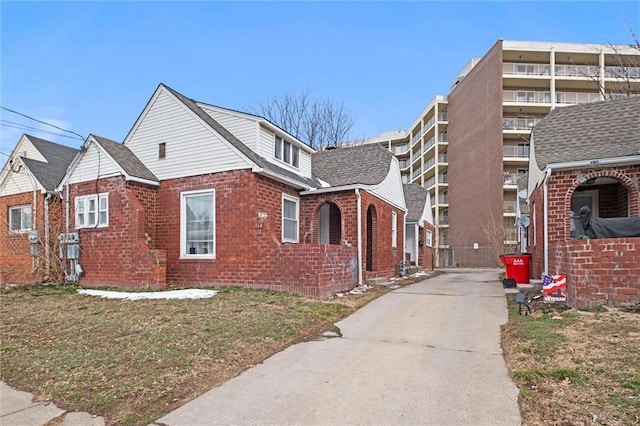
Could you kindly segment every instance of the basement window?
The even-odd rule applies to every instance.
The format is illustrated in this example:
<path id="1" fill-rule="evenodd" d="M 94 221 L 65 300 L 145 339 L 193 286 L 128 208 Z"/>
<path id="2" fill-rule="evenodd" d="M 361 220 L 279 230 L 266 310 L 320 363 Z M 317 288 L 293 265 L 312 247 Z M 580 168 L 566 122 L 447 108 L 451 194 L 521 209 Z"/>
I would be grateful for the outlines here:
<path id="1" fill-rule="evenodd" d="M 16 233 L 29 231 L 31 228 L 32 220 L 31 218 L 32 214 L 31 205 L 22 205 L 20 206 L 9 207 L 9 227 L 10 231 Z"/>

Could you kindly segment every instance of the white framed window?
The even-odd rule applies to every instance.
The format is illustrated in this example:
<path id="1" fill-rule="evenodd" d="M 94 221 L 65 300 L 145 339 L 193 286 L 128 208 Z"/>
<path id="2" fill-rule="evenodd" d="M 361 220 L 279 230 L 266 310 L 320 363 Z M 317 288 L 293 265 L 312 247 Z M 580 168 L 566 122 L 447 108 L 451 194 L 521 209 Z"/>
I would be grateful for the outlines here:
<path id="1" fill-rule="evenodd" d="M 215 258 L 215 189 L 208 190 L 181 192 L 181 229 L 180 233 L 181 249 L 181 258 Z"/>
<path id="2" fill-rule="evenodd" d="M 10 231 L 15 233 L 24 232 L 31 230 L 32 222 L 32 210 L 30 205 L 20 205 L 20 206 L 9 207 L 9 227 Z"/>
<path id="3" fill-rule="evenodd" d="M 433 241 L 432 232 L 431 230 L 427 230 L 426 233 L 426 246 L 428 247 L 432 247 L 433 245 Z"/>
<path id="4" fill-rule="evenodd" d="M 392 212 L 391 217 L 391 242 L 392 248 L 396 248 L 397 246 L 397 214 L 396 212 Z"/>
<path id="5" fill-rule="evenodd" d="M 298 243 L 299 241 L 298 234 L 299 236 L 299 199 L 283 194 L 282 203 L 282 242 Z"/>
<path id="6" fill-rule="evenodd" d="M 276 135 L 274 145 L 274 157 L 294 167 L 299 168 L 299 148 L 295 146 L 291 143 L 287 141 Z"/>
<path id="7" fill-rule="evenodd" d="M 75 219 L 76 229 L 84 228 L 107 227 L 109 218 L 108 211 L 108 193 L 103 193 L 77 197 L 75 198 Z"/>

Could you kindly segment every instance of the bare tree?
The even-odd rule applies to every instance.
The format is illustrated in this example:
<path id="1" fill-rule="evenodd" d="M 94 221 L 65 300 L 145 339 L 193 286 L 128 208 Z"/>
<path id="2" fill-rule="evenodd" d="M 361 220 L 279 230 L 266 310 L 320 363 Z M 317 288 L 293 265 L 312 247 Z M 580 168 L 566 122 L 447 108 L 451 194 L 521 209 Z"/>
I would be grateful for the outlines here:
<path id="1" fill-rule="evenodd" d="M 355 120 L 348 111 L 343 101 L 337 102 L 327 99 L 315 98 L 310 95 L 310 91 L 306 90 L 295 94 L 287 93 L 275 96 L 259 104 L 255 112 L 264 117 L 297 138 L 307 143 L 312 147 L 316 149 L 328 146 L 338 146 L 347 141 Z"/>

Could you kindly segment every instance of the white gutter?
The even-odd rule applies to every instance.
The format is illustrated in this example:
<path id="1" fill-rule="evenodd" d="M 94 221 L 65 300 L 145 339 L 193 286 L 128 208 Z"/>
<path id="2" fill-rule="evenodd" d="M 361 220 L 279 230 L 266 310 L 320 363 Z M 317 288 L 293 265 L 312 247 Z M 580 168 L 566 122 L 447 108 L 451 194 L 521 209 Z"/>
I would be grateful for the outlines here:
<path id="1" fill-rule="evenodd" d="M 358 276 L 358 286 L 362 286 L 363 282 L 362 271 L 362 227 L 361 218 L 362 214 L 361 201 L 361 195 L 358 187 L 356 187 L 355 192 L 357 199 L 357 254 Z"/>
<path id="2" fill-rule="evenodd" d="M 555 170 L 564 169 L 578 168 L 611 165 L 616 165 L 626 163 L 640 163 L 640 151 L 638 155 L 608 158 L 575 161 L 556 163 L 551 163 L 547 164 L 546 169 L 551 169 Z"/>
<path id="3" fill-rule="evenodd" d="M 543 182 L 543 221 L 544 223 L 543 228 L 544 238 L 543 236 L 544 258 L 544 274 L 548 276 L 549 258 L 549 254 L 548 243 L 549 239 L 548 232 L 548 181 L 551 174 L 551 168 L 547 168 L 545 171 L 545 176 Z"/>
<path id="4" fill-rule="evenodd" d="M 45 259 L 45 269 L 47 276 L 49 275 L 50 265 L 50 244 L 49 240 L 50 236 L 50 231 L 49 208 L 49 204 L 51 197 L 54 194 L 48 191 L 47 190 L 46 195 L 44 202 L 45 224 Z"/>
<path id="5" fill-rule="evenodd" d="M 300 195 L 310 195 L 326 193 L 344 191 L 349 191 L 362 189 L 365 190 L 370 190 L 375 188 L 375 186 L 370 186 L 358 184 L 349 185 L 330 187 L 326 187 L 314 189 L 311 189 L 300 192 Z"/>
<path id="6" fill-rule="evenodd" d="M 297 188 L 301 188 L 308 191 L 311 187 L 303 184 L 299 182 L 268 170 L 257 166 L 255 166 L 251 169 L 253 173 L 264 175 L 268 177 L 279 182 L 284 183 Z"/>

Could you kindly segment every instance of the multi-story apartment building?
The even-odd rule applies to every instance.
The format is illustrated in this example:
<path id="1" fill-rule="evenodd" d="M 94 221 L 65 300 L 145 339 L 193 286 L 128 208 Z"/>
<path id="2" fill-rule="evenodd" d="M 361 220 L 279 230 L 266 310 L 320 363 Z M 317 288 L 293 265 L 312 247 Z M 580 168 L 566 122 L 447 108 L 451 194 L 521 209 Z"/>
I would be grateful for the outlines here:
<path id="1" fill-rule="evenodd" d="M 406 131 L 385 132 L 365 142 L 382 144 L 394 152 L 400 161 L 404 181 L 421 184 L 430 191 L 436 232 L 436 265 L 487 266 L 496 264 L 498 254 L 515 249 L 518 237 L 516 218 L 518 207 L 518 177 L 528 172 L 529 139 L 532 128 L 553 108 L 640 93 L 640 50 L 627 46 L 617 46 L 540 42 L 523 42 L 498 40 L 482 58 L 471 60 L 455 78 L 448 96 L 436 96 Z"/>

